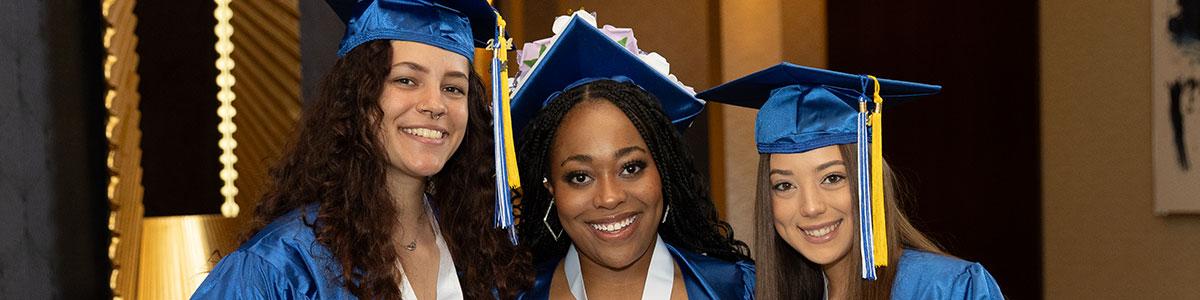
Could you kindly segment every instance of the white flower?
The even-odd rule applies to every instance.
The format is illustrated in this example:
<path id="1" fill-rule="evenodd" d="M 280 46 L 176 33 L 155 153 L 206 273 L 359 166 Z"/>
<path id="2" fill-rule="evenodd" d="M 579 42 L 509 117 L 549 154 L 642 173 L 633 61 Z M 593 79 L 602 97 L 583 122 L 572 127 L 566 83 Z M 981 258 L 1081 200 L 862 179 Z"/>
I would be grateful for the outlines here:
<path id="1" fill-rule="evenodd" d="M 548 49 L 553 46 L 558 37 L 566 28 L 574 17 L 579 17 L 594 27 L 598 27 L 595 14 L 580 9 L 570 15 L 560 16 L 555 19 L 552 30 L 554 35 L 550 37 L 524 44 L 521 50 L 517 52 L 519 70 L 515 77 L 510 82 L 512 87 L 511 91 L 515 94 L 527 79 L 532 70 L 536 67 Z M 621 45 L 653 69 L 674 82 L 679 86 L 690 93 L 695 94 L 694 89 L 680 82 L 675 76 L 670 74 L 670 64 L 664 57 L 655 52 L 646 53 L 637 47 L 637 41 L 631 28 L 620 28 L 605 24 L 600 30 L 606 36 Z"/>
<path id="2" fill-rule="evenodd" d="M 574 17 L 578 16 L 588 23 L 592 25 L 593 27 L 597 27 L 597 23 L 595 15 L 584 10 L 579 10 L 570 15 L 562 16 L 557 17 L 553 25 L 552 30 L 555 35 L 561 34 L 562 32 Z"/>
<path id="3" fill-rule="evenodd" d="M 666 59 L 662 56 L 654 52 L 649 52 L 651 53 L 639 54 L 638 53 L 637 57 L 660 73 L 665 76 L 670 76 L 670 66 Z"/>

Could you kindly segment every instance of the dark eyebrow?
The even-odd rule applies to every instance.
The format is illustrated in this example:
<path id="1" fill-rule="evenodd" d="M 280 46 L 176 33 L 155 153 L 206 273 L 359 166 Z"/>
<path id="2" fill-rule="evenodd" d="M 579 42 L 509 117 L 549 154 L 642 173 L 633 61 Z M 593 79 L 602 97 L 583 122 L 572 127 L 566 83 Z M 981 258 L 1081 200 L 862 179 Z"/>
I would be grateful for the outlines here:
<path id="1" fill-rule="evenodd" d="M 817 170 L 823 170 L 836 165 L 845 165 L 844 161 L 840 160 L 833 160 L 835 161 L 830 161 L 822 164 L 817 167 Z"/>
<path id="2" fill-rule="evenodd" d="M 464 80 L 468 80 L 468 75 L 462 72 L 456 71 L 451 71 L 446 74 L 445 73 L 445 77 L 450 78 L 459 78 Z"/>
<path id="3" fill-rule="evenodd" d="M 581 155 L 574 155 L 567 158 L 560 163 L 560 167 L 561 166 L 565 165 L 566 162 L 573 161 L 577 161 L 583 163 L 589 163 L 593 160 L 592 157 L 585 155 L 579 154 Z"/>
<path id="4" fill-rule="evenodd" d="M 790 176 L 794 173 L 788 170 L 776 169 L 771 169 L 771 170 L 768 175 L 777 175 L 775 174 L 786 176 Z"/>
<path id="5" fill-rule="evenodd" d="M 614 158 L 620 158 L 626 156 L 635 152 L 641 152 L 645 153 L 647 151 L 646 150 L 638 146 L 628 146 L 630 147 L 626 147 L 619 150 L 614 154 Z"/>
<path id="6" fill-rule="evenodd" d="M 428 68 L 416 63 L 410 62 L 404 61 L 406 62 L 400 62 L 392 65 L 392 69 L 400 66 L 404 66 L 414 70 L 418 72 L 424 73 L 428 73 L 429 72 Z"/>

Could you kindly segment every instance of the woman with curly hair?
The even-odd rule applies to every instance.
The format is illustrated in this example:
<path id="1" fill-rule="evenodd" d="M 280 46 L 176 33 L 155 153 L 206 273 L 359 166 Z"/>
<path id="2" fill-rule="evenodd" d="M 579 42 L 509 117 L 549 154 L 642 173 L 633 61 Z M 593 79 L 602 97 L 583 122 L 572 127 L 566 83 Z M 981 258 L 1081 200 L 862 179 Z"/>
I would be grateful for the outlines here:
<path id="1" fill-rule="evenodd" d="M 531 282 L 527 255 L 521 255 L 510 242 L 505 231 L 492 228 L 494 187 L 491 124 L 483 84 L 471 67 L 473 48 L 493 32 L 472 34 L 471 22 L 478 28 L 494 27 L 495 13 L 484 1 L 355 1 L 330 3 L 348 25 L 336 63 L 322 82 L 320 97 L 305 107 L 298 130 L 281 160 L 270 172 L 272 185 L 255 210 L 253 236 L 219 263 L 195 293 L 193 299 L 273 298 L 300 299 L 412 299 L 513 298 Z"/>
<path id="2" fill-rule="evenodd" d="M 521 84 L 514 101 L 514 121 L 521 130 L 518 162 L 523 173 L 520 230 L 523 244 L 532 250 L 538 273 L 534 287 L 522 295 L 526 299 L 748 299 L 754 294 L 754 265 L 747 256 L 747 245 L 735 239 L 728 223 L 719 220 L 701 174 L 694 167 L 674 123 L 685 127 L 704 105 L 682 86 L 644 62 L 595 28 L 583 16 L 574 18 Z"/>
<path id="3" fill-rule="evenodd" d="M 880 113 L 885 106 L 903 97 L 933 94 L 940 90 L 939 86 L 854 75 L 784 63 L 730 82 L 698 94 L 700 98 L 751 108 L 761 108 L 756 119 L 755 138 L 760 154 L 756 203 L 756 258 L 760 264 L 773 266 L 757 272 L 757 297 L 763 299 L 1004 299 L 996 282 L 981 265 L 949 256 L 914 226 L 900 209 L 892 172 L 882 156 Z"/>

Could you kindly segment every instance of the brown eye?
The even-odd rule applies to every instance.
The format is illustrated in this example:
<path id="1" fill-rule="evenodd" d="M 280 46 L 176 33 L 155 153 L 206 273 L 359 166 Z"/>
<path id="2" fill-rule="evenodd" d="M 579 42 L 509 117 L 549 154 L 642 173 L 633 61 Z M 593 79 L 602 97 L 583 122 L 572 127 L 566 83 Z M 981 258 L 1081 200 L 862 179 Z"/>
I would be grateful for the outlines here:
<path id="1" fill-rule="evenodd" d="M 393 81 L 402 85 L 414 85 L 415 81 L 410 78 L 405 77 L 401 77 L 401 78 L 394 79 Z"/>
<path id="2" fill-rule="evenodd" d="M 837 174 L 831 174 L 825 177 L 824 177 L 821 183 L 824 184 L 836 184 L 841 182 L 845 180 L 845 176 Z"/>
<path id="3" fill-rule="evenodd" d="M 772 186 L 772 189 L 776 191 L 785 191 L 793 189 L 797 188 L 796 187 L 796 186 L 789 182 L 782 182 L 776 184 Z"/>
<path id="4" fill-rule="evenodd" d="M 464 95 L 466 94 L 465 90 L 459 87 L 455 86 L 448 86 L 443 88 L 443 91 L 454 95 Z"/>
<path id="5" fill-rule="evenodd" d="M 620 175 L 624 177 L 628 177 L 639 174 L 645 169 L 647 163 L 640 161 L 635 161 L 626 164 L 622 167 Z"/>
<path id="6" fill-rule="evenodd" d="M 592 178 L 588 174 L 581 172 L 573 172 L 566 175 L 564 179 L 570 184 L 575 185 L 585 185 L 591 182 Z"/>

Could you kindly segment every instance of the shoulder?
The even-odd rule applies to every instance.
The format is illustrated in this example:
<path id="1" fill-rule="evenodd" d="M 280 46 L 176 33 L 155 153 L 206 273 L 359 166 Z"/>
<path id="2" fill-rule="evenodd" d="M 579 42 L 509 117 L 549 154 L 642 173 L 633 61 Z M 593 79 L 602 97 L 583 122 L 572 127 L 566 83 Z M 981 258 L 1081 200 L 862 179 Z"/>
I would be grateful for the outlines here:
<path id="1" fill-rule="evenodd" d="M 535 266 L 536 276 L 534 283 L 530 288 L 517 297 L 519 299 L 548 299 L 549 297 L 550 286 L 553 279 L 554 273 L 562 257 L 558 256 L 538 262 Z"/>
<path id="2" fill-rule="evenodd" d="M 753 262 L 748 260 L 728 261 L 674 247 L 667 244 L 687 282 L 689 297 L 693 299 L 704 299 L 695 293 L 701 292 L 713 299 L 746 299 L 753 296 L 755 285 L 755 266 Z"/>
<path id="3" fill-rule="evenodd" d="M 278 218 L 258 232 L 233 252 L 221 259 L 196 292 L 197 298 L 201 295 L 216 295 L 215 299 L 235 295 L 245 296 L 247 292 L 283 295 L 296 293 L 312 295 L 332 296 L 344 294 L 341 288 L 341 284 L 333 279 L 335 274 L 340 271 L 328 250 L 315 241 L 315 236 L 310 225 L 314 218 L 309 217 L 307 223 L 298 209 Z"/>
<path id="4" fill-rule="evenodd" d="M 896 277 L 893 287 L 893 296 L 905 298 L 911 297 L 920 298 L 935 297 L 940 298 L 1003 299 L 998 286 L 989 272 L 981 264 L 948 256 L 917 250 L 905 249 L 900 260 Z"/>

